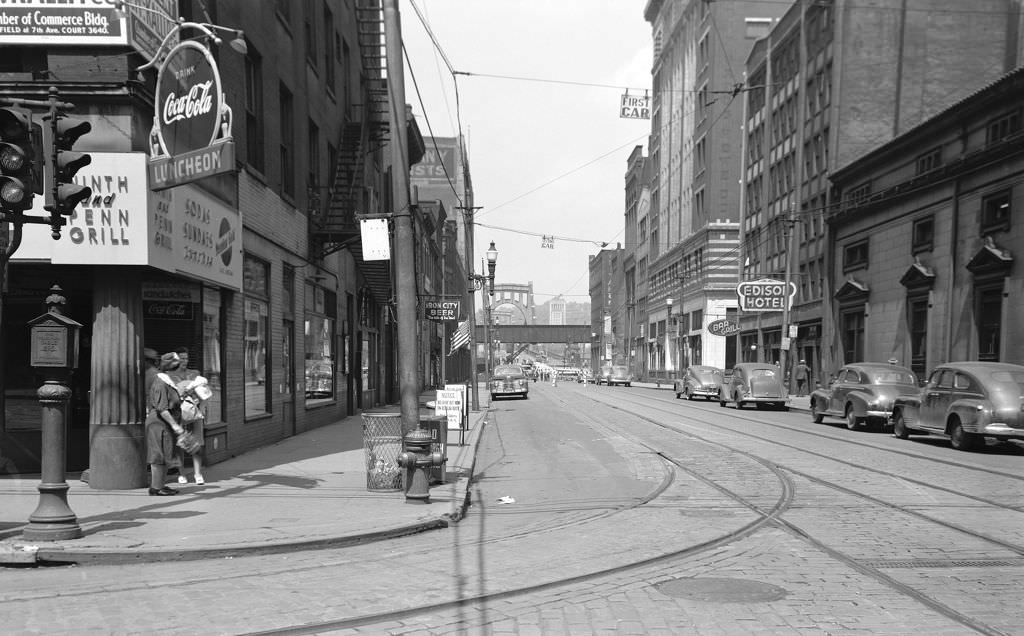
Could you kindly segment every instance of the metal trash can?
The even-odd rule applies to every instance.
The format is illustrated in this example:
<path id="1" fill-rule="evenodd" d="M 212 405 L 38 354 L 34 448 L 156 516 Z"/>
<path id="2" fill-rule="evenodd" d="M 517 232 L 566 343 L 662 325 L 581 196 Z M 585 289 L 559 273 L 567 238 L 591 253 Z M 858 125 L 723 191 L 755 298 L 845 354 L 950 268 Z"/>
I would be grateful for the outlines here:
<path id="1" fill-rule="evenodd" d="M 403 429 L 401 413 L 363 413 L 363 438 L 367 475 L 367 489 L 374 491 L 399 491 L 403 489 L 402 476 L 403 471 L 397 463 L 397 459 L 403 448 Z"/>
<path id="2" fill-rule="evenodd" d="M 424 429 L 430 432 L 432 441 L 430 449 L 432 453 L 439 453 L 447 460 L 447 416 L 442 415 L 438 416 L 429 416 L 421 415 L 419 419 L 419 427 Z M 446 464 L 441 464 L 443 465 L 429 468 L 431 483 L 445 483 L 445 478 Z"/>

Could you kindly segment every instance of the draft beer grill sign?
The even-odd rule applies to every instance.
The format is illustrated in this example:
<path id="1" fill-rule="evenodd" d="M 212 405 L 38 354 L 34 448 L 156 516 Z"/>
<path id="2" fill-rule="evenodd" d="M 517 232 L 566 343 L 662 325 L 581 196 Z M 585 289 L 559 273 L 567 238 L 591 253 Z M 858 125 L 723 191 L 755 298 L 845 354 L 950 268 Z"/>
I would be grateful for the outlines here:
<path id="1" fill-rule="evenodd" d="M 187 40 L 170 49 L 161 63 L 157 80 L 157 90 L 153 128 L 150 135 L 149 177 L 152 191 L 161 190 L 233 170 L 234 166 L 234 145 L 231 135 L 231 110 L 225 103 L 219 72 L 215 60 L 207 47 L 195 40 Z"/>

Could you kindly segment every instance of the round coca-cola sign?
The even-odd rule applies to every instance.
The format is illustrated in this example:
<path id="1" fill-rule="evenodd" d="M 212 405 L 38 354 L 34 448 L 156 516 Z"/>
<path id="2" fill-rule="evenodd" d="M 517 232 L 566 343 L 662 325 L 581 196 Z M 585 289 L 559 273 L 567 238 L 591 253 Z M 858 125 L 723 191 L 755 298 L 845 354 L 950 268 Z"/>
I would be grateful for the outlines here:
<path id="1" fill-rule="evenodd" d="M 222 107 L 222 92 L 219 74 L 215 61 L 207 48 L 196 41 L 186 41 L 179 44 L 168 53 L 160 69 L 157 80 L 156 115 L 160 143 L 165 153 L 172 156 L 207 147 L 217 138 Z"/>

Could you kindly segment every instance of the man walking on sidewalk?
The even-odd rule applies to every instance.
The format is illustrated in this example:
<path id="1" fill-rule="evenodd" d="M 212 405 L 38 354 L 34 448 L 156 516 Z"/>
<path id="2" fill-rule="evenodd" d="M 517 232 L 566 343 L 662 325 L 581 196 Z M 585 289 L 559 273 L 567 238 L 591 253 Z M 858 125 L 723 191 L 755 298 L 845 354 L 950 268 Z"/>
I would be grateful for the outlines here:
<path id="1" fill-rule="evenodd" d="M 810 373 L 810 369 L 806 364 L 805 360 L 801 359 L 795 369 L 794 376 L 797 384 L 796 393 L 797 396 L 802 396 L 807 395 L 806 389 L 808 380 Z"/>

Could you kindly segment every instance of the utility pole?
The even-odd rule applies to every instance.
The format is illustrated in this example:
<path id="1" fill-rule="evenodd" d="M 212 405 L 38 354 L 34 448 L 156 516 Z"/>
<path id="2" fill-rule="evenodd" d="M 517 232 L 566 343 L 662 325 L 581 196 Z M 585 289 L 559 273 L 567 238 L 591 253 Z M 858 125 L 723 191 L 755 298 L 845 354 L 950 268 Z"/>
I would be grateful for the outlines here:
<path id="1" fill-rule="evenodd" d="M 471 390 L 472 410 L 479 411 L 479 397 L 477 371 L 477 347 L 475 327 L 475 280 L 473 274 L 472 261 L 474 237 L 473 226 L 473 215 L 475 210 L 482 209 L 482 206 L 455 206 L 455 208 L 464 211 L 464 230 L 465 234 L 464 249 L 464 260 L 467 270 L 468 281 L 470 285 L 468 319 L 468 324 L 470 335 Z"/>
<path id="2" fill-rule="evenodd" d="M 780 344 L 784 343 L 789 346 L 780 347 L 780 368 L 788 393 L 789 383 L 785 381 L 789 360 L 789 351 L 793 344 L 789 334 L 790 308 L 793 298 L 790 294 L 790 289 L 792 285 L 794 256 L 797 249 L 796 232 L 795 226 L 798 221 L 791 211 L 790 217 L 783 219 L 785 230 L 788 235 L 784 283 L 785 297 L 783 305 L 782 328 Z"/>
<path id="3" fill-rule="evenodd" d="M 387 81 L 389 100 L 389 119 L 391 134 L 391 162 L 393 201 L 394 246 L 393 257 L 395 262 L 398 363 L 401 419 L 404 431 L 419 428 L 418 394 L 420 389 L 416 356 L 417 350 L 416 311 L 417 294 L 414 266 L 415 248 L 409 199 L 409 167 L 406 133 L 407 123 L 402 54 L 402 40 L 398 0 L 383 0 Z"/>

